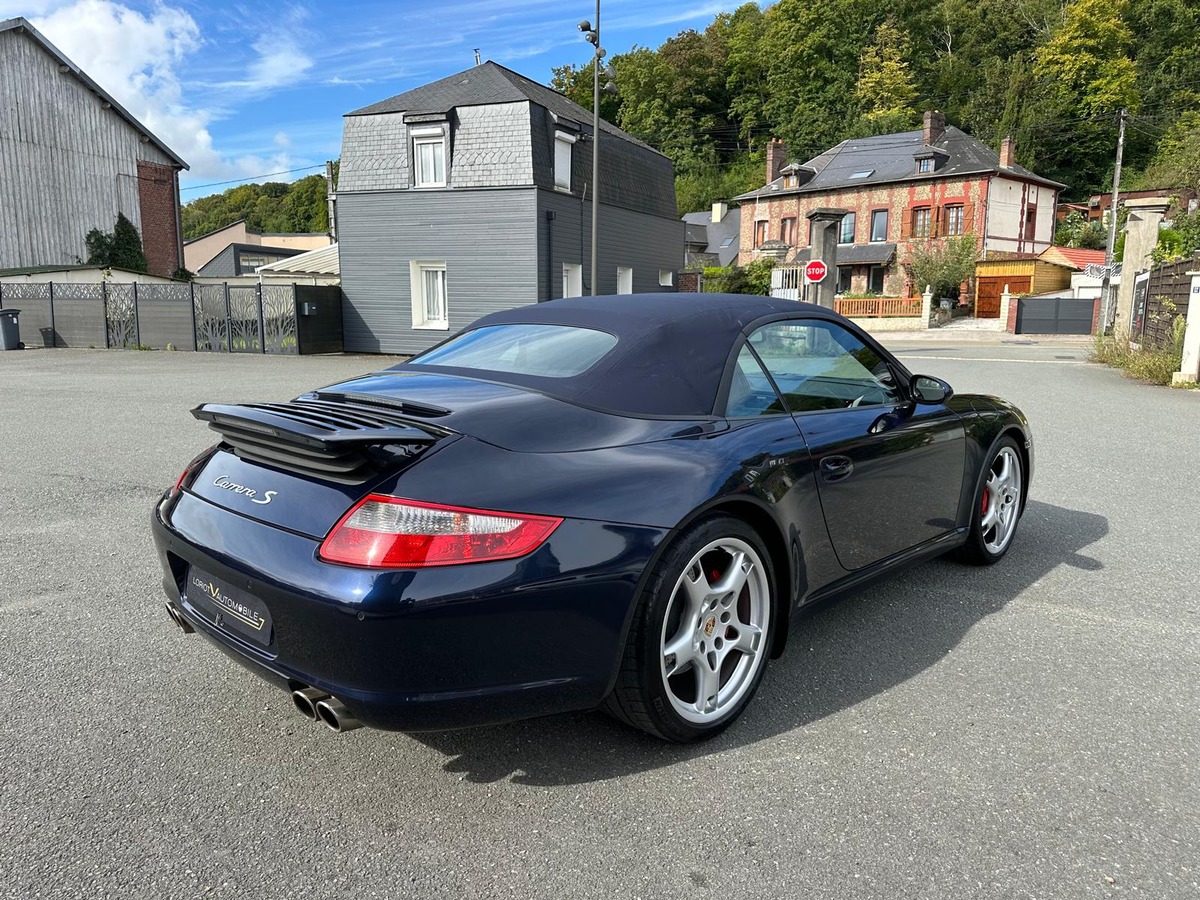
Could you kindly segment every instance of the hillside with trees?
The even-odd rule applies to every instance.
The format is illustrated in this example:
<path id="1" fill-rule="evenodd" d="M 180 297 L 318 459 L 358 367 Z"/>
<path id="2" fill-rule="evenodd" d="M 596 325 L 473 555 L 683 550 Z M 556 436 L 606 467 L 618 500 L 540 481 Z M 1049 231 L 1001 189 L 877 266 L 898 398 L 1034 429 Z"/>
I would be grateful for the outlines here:
<path id="1" fill-rule="evenodd" d="M 321 174 L 314 174 L 290 183 L 271 182 L 239 185 L 222 193 L 196 199 L 182 207 L 182 224 L 185 240 L 198 237 L 244 218 L 249 228 L 256 231 L 285 233 L 326 232 L 328 225 L 326 178 Z"/>
<path id="2" fill-rule="evenodd" d="M 1079 198 L 1110 188 L 1120 109 L 1130 111 L 1122 188 L 1200 186 L 1200 4 L 1189 0 L 779 0 L 762 11 L 754 2 L 718 16 L 703 31 L 685 30 L 655 49 L 640 47 L 609 57 L 619 92 L 603 99 L 602 115 L 669 155 L 676 167 L 680 212 L 696 210 L 762 183 L 762 150 L 770 137 L 784 139 L 794 159 L 806 159 L 847 138 L 918 128 L 922 111 L 937 107 L 953 123 L 996 149 L 1005 134 L 1016 137 L 1018 162 L 1069 186 L 1064 197 Z M 556 69 L 551 85 L 591 109 L 591 65 Z"/>

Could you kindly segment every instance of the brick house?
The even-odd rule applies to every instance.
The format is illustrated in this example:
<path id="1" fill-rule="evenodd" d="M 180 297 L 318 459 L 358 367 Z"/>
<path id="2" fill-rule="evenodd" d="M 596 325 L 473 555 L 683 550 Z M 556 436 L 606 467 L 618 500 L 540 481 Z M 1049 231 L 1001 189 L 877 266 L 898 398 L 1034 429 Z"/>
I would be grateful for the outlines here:
<path id="1" fill-rule="evenodd" d="M 121 212 L 139 229 L 150 274 L 169 275 L 183 263 L 179 202 L 179 173 L 188 165 L 23 18 L 0 20 L 0 209 L 4 214 L 4 227 L 0 228 L 0 269 L 76 264 L 87 257 L 85 235 L 94 228 L 111 233 Z"/>
<path id="2" fill-rule="evenodd" d="M 905 268 L 913 247 L 960 234 L 975 234 L 982 257 L 1038 254 L 1052 245 L 1057 197 L 1063 185 L 1037 175 L 1015 163 L 1013 141 L 1006 138 L 999 154 L 945 121 L 940 112 L 926 112 L 922 130 L 847 140 L 803 163 L 787 164 L 785 145 L 773 140 L 767 148 L 767 184 L 733 199 L 742 206 L 740 265 L 768 255 L 786 263 L 802 263 L 810 257 L 807 212 L 820 208 L 841 208 L 849 211 L 842 222 L 837 257 L 838 292 L 909 295 L 918 287 L 910 284 Z M 998 299 L 980 298 L 975 314 L 986 317 L 999 315 Z"/>

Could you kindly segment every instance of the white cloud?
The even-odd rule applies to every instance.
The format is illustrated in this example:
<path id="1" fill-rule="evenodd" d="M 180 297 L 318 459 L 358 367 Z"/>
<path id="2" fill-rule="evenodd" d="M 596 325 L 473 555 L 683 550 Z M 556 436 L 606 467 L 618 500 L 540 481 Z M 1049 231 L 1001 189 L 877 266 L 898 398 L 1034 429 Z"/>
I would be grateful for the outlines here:
<path id="1" fill-rule="evenodd" d="M 291 141 L 288 135 L 282 131 L 278 131 L 273 138 L 273 142 L 278 148 L 285 149 L 291 146 Z"/>
<path id="2" fill-rule="evenodd" d="M 197 61 L 206 42 L 196 21 L 186 10 L 156 2 L 146 13 L 111 0 L 40 0 L 30 5 L 41 13 L 32 15 L 31 22 L 68 57 L 192 167 L 185 179 L 192 182 L 252 177 L 261 173 L 292 168 L 298 164 L 287 152 L 291 142 L 281 131 L 273 141 L 278 153 L 235 155 L 215 148 L 209 126 L 224 115 L 223 105 L 235 99 L 220 88 L 238 88 L 238 93 L 264 93 L 291 84 L 313 65 L 288 34 L 288 26 L 298 26 L 307 14 L 297 7 L 287 13 L 270 39 L 261 37 L 253 46 L 257 56 L 246 66 L 244 78 L 208 87 L 201 105 L 185 95 L 180 72 L 189 61 Z M 8 15 L 9 2 L 0 0 L 0 16 Z M 228 55 L 231 45 L 223 43 L 222 47 Z"/>

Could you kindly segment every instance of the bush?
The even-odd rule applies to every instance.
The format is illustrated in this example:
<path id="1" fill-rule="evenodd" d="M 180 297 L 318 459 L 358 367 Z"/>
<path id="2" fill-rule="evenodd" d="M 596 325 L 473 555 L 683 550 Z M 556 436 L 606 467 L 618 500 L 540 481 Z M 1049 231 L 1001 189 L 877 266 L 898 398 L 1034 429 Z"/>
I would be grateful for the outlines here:
<path id="1" fill-rule="evenodd" d="M 774 260 L 764 258 L 754 261 L 743 267 L 736 266 L 724 267 L 706 267 L 703 271 L 703 290 L 707 293 L 727 293 L 761 295 L 770 295 L 771 272 L 774 267 Z"/>
<path id="2" fill-rule="evenodd" d="M 108 268 L 115 267 L 140 272 L 147 272 L 148 266 L 138 230 L 123 213 L 119 213 L 112 233 L 106 233 L 94 228 L 84 237 L 88 253 L 87 264 Z"/>
<path id="3" fill-rule="evenodd" d="M 1180 370 L 1183 355 L 1182 351 L 1186 325 L 1185 317 L 1176 315 L 1171 323 L 1171 332 L 1167 345 L 1162 347 L 1146 346 L 1134 350 L 1130 345 L 1128 333 L 1108 336 L 1097 334 L 1091 360 L 1120 369 L 1128 376 L 1149 383 L 1167 385 L 1171 383 L 1173 375 Z"/>

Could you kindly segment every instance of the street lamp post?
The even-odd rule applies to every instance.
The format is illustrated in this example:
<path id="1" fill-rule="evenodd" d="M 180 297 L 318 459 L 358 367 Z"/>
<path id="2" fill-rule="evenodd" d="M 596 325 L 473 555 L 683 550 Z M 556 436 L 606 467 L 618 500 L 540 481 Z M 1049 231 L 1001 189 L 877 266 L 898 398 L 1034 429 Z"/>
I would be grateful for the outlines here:
<path id="1" fill-rule="evenodd" d="M 591 241 L 591 295 L 597 295 L 598 223 L 599 199 L 600 119 L 599 110 L 601 88 L 600 83 L 600 66 L 606 52 L 600 44 L 600 0 L 596 0 L 595 29 L 586 19 L 578 25 L 579 30 L 584 33 L 584 39 L 594 46 L 593 69 L 593 142 Z M 607 93 L 615 93 L 616 86 L 612 79 L 611 70 L 605 70 L 606 82 L 603 90 Z"/>

